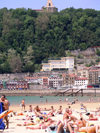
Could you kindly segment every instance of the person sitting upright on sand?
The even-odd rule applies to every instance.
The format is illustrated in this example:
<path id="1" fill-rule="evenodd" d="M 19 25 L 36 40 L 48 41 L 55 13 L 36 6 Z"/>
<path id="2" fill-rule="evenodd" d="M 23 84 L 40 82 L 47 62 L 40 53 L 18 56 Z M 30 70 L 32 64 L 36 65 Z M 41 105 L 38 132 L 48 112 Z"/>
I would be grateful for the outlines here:
<path id="1" fill-rule="evenodd" d="M 57 110 L 57 114 L 62 114 L 62 110 L 63 112 L 62 107 L 63 106 L 59 106 L 59 109 Z"/>

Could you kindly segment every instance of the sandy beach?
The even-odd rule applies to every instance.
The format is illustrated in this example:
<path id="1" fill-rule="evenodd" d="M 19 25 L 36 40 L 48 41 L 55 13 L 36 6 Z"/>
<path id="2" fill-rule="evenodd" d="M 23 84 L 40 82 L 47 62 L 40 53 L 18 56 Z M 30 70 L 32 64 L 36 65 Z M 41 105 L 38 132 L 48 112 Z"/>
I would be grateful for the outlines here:
<path id="1" fill-rule="evenodd" d="M 9 117 L 9 129 L 6 129 L 2 132 L 5 133 L 20 133 L 18 132 L 27 133 L 45 133 L 45 130 L 43 129 L 38 130 L 34 130 L 26 129 L 26 127 L 24 126 L 17 126 L 18 123 L 23 123 L 22 118 L 24 117 L 22 116 L 16 116 L 10 117 L 10 114 Z M 97 110 L 95 109 L 97 108 L 100 106 L 99 102 L 96 103 L 90 102 L 86 103 L 83 104 L 88 108 L 86 109 L 90 112 L 91 111 Z M 72 110 L 74 111 L 74 115 L 78 117 L 79 117 L 79 114 L 76 112 L 81 112 L 80 102 L 78 102 L 72 105 L 71 106 Z M 70 105 L 66 102 L 57 102 L 59 103 L 54 103 L 53 105 L 56 110 L 58 109 L 61 104 L 63 108 L 63 112 L 65 108 L 69 106 Z M 20 113 L 18 112 L 22 112 L 21 107 L 18 105 L 11 105 L 10 108 L 10 110 L 13 110 L 13 112 Z M 48 103 L 43 103 L 39 104 L 39 107 L 42 109 L 46 108 L 49 109 L 50 109 L 50 108 L 52 104 Z M 54 117 L 51 118 L 55 120 L 56 120 L 59 121 L 57 120 L 62 120 L 63 116 L 64 115 L 57 115 Z M 26 105 L 26 113 L 27 113 L 29 109 L 29 105 Z M 37 104 L 32 104 L 33 109 L 36 105 Z"/>
<path id="2" fill-rule="evenodd" d="M 53 105 L 55 109 L 58 109 L 61 104 L 63 108 L 64 109 L 70 105 L 66 102 L 59 102 L 58 100 L 58 103 L 41 103 L 37 105 L 41 106 L 39 107 L 43 109 L 44 108 L 45 108 L 49 109 L 51 105 L 52 106 Z M 94 110 L 100 106 L 100 103 L 98 102 L 86 102 L 84 103 L 87 108 L 87 109 L 91 111 L 92 110 Z M 10 108 L 10 110 L 13 110 L 15 112 L 20 112 L 21 110 L 21 109 L 20 105 L 11 105 Z M 78 102 L 72 105 L 71 106 L 72 109 L 80 110 L 80 106 L 81 102 Z M 29 109 L 29 104 L 26 104 L 26 111 L 30 110 Z M 32 105 L 33 109 L 37 104 L 33 104 Z"/>

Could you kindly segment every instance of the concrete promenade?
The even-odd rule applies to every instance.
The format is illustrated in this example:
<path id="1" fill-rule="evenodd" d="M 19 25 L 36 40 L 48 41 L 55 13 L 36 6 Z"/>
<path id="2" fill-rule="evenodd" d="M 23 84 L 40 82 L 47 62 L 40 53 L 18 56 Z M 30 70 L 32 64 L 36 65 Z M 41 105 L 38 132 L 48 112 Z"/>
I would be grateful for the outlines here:
<path id="1" fill-rule="evenodd" d="M 61 90 L 63 89 L 58 90 L 54 89 L 35 89 L 33 90 L 34 89 L 24 90 L 0 90 L 0 95 L 5 94 L 7 96 L 51 96 L 49 95 L 54 96 L 100 96 L 100 88 L 98 89 L 69 89 L 63 90 L 65 89 Z"/>

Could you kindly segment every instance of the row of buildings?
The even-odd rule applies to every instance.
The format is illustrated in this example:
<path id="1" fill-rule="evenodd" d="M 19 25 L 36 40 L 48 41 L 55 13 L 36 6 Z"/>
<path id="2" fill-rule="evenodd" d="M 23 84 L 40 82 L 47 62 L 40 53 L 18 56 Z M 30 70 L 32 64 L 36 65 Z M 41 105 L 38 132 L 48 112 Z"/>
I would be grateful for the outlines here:
<path id="1" fill-rule="evenodd" d="M 7 81 L 1 80 L 0 83 L 0 89 L 5 89 L 12 90 L 16 90 L 29 89 L 29 83 L 28 82 L 23 80 L 19 81 L 11 80 L 13 81 Z"/>
<path id="2" fill-rule="evenodd" d="M 74 58 L 72 57 L 64 57 L 59 60 L 49 60 L 48 63 L 43 63 L 42 70 L 41 72 L 37 74 L 37 73 L 32 76 L 25 77 L 25 80 L 30 83 L 37 83 L 42 85 L 42 88 L 62 88 L 66 87 L 71 88 L 81 88 L 98 87 L 99 89 L 100 83 L 100 66 L 99 64 L 95 66 L 87 67 L 80 67 L 76 69 L 74 67 Z"/>
<path id="3" fill-rule="evenodd" d="M 54 88 L 58 89 L 65 88 L 83 88 L 100 87 L 100 64 L 94 66 L 88 67 L 81 66 L 76 69 L 74 65 L 74 57 L 62 57 L 62 58 L 55 60 L 50 60 L 46 63 L 42 63 L 42 69 L 41 71 L 36 73 L 18 74 L 8 74 L 0 75 L 0 89 L 27 89 L 36 88 L 34 87 L 35 85 L 37 89 L 41 89 Z"/>

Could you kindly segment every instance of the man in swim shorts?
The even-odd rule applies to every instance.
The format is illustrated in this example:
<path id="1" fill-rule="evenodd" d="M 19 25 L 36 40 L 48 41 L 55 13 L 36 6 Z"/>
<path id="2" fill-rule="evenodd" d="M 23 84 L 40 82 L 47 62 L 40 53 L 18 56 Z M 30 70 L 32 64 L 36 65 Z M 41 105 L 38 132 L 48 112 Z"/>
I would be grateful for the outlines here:
<path id="1" fill-rule="evenodd" d="M 10 103 L 9 102 L 5 95 L 2 95 L 0 99 L 0 102 L 4 103 L 3 104 L 4 111 L 9 110 Z M 8 115 L 4 117 L 4 120 L 6 121 L 6 125 L 8 129 L 9 128 L 9 124 Z"/>
<path id="2" fill-rule="evenodd" d="M 22 111 L 23 109 L 25 112 L 25 101 L 24 98 L 21 102 Z"/>

